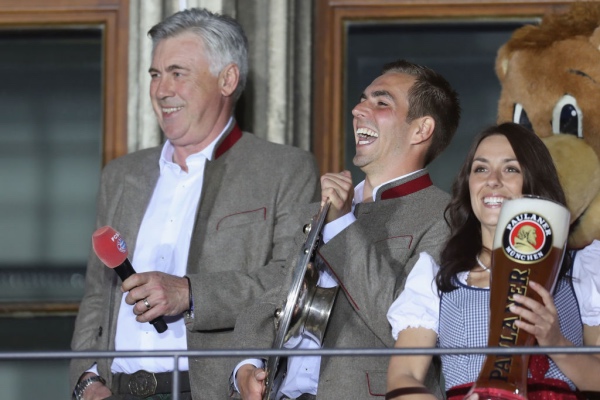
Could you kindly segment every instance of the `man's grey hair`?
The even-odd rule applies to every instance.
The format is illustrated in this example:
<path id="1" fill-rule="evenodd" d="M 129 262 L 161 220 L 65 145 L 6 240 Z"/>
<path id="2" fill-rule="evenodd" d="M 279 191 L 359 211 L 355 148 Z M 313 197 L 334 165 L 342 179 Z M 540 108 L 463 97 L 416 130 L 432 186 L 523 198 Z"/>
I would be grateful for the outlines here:
<path id="1" fill-rule="evenodd" d="M 175 13 L 151 28 L 148 33 L 152 40 L 153 52 L 160 41 L 177 36 L 183 33 L 190 32 L 195 34 L 202 38 L 207 54 L 211 73 L 217 77 L 224 67 L 232 63 L 236 64 L 239 69 L 239 82 L 233 97 L 237 101 L 245 87 L 248 71 L 248 40 L 240 24 L 234 19 L 228 16 L 210 12 L 205 9 L 192 8 Z"/>

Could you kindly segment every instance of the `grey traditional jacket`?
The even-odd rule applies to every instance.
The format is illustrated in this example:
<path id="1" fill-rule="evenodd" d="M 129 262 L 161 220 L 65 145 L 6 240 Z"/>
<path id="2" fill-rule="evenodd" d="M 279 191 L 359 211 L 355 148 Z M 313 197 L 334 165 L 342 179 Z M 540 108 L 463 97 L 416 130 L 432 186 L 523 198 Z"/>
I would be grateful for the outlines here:
<path id="1" fill-rule="evenodd" d="M 236 126 L 217 143 L 213 159 L 206 163 L 203 187 L 190 246 L 187 275 L 191 279 L 195 316 L 186 318 L 188 349 L 223 349 L 237 347 L 232 341 L 232 331 L 238 313 L 267 289 L 280 285 L 285 277 L 285 259 L 293 245 L 293 235 L 297 227 L 297 206 L 316 200 L 320 196 L 317 166 L 311 154 L 296 148 L 274 144 L 242 131 Z M 103 172 L 98 198 L 97 227 L 109 225 L 119 231 L 133 254 L 139 228 L 159 176 L 160 147 L 135 152 L 108 163 Z M 117 319 L 121 296 L 120 281 L 115 273 L 104 266 L 92 252 L 88 263 L 85 294 L 77 317 L 72 344 L 72 350 L 113 350 Z M 230 372 L 226 358 L 198 358 L 189 360 L 191 386 L 194 399 L 215 399 L 227 397 L 227 381 Z M 111 382 L 110 366 L 113 359 L 76 359 L 71 362 L 71 382 L 72 388 L 81 374 L 95 362 L 100 374 Z"/>
<path id="2" fill-rule="evenodd" d="M 448 194 L 433 186 L 426 170 L 409 177 L 386 185 L 379 190 L 375 202 L 357 204 L 355 209 L 356 221 L 318 249 L 318 254 L 339 282 L 340 288 L 325 335 L 323 348 L 382 348 L 393 347 L 394 343 L 386 314 L 390 306 L 403 288 L 407 275 L 418 259 L 420 252 L 425 251 L 438 260 L 440 250 L 448 235 L 448 227 L 442 215 L 449 198 Z M 360 399 L 383 398 L 386 392 L 386 378 L 389 357 L 349 357 L 322 357 L 317 398 L 330 400 L 339 399 Z M 235 336 L 245 347 L 258 348 L 269 348 L 274 336 L 272 316 L 274 307 L 282 306 L 289 286 L 265 296 L 260 303 L 243 313 L 236 326 Z M 432 375 L 429 380 L 430 388 L 436 393 L 442 393 L 437 377 Z M 303 218 L 308 222 L 317 209 L 318 204 Z M 297 237 L 297 249 L 304 239 L 300 233 Z"/>

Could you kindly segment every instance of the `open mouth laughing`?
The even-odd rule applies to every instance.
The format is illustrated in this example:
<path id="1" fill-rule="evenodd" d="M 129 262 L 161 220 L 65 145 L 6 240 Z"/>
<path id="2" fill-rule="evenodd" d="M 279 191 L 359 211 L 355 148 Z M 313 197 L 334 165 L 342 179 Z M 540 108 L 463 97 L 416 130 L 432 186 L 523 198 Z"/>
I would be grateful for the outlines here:
<path id="1" fill-rule="evenodd" d="M 367 128 L 358 128 L 356 131 L 357 141 L 357 145 L 366 145 L 371 143 L 375 141 L 379 136 L 376 132 Z"/>

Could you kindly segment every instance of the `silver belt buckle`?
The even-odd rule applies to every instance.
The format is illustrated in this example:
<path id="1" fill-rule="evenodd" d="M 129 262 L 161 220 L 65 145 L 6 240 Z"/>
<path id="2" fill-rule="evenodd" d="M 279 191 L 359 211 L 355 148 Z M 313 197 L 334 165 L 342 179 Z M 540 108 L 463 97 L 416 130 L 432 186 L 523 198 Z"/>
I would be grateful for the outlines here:
<path id="1" fill-rule="evenodd" d="M 157 386 L 157 382 L 156 378 L 154 374 L 144 370 L 141 370 L 136 372 L 132 375 L 128 385 L 131 394 L 138 396 L 144 397 L 155 394 Z"/>

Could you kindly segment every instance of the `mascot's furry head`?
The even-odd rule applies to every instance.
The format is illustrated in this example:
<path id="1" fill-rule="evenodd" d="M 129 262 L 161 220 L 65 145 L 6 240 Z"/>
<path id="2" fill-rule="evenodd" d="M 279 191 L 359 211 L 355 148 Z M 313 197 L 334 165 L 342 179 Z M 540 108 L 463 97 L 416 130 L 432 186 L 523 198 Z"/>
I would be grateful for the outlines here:
<path id="1" fill-rule="evenodd" d="M 573 3 L 567 13 L 547 15 L 538 26 L 528 25 L 516 30 L 509 41 L 499 49 L 496 61 L 496 72 L 502 87 L 498 113 L 498 122 L 513 121 L 529 127 L 544 140 L 551 153 L 567 198 L 572 224 L 569 245 L 573 248 L 582 248 L 596 239 L 600 239 L 600 2 Z"/>

